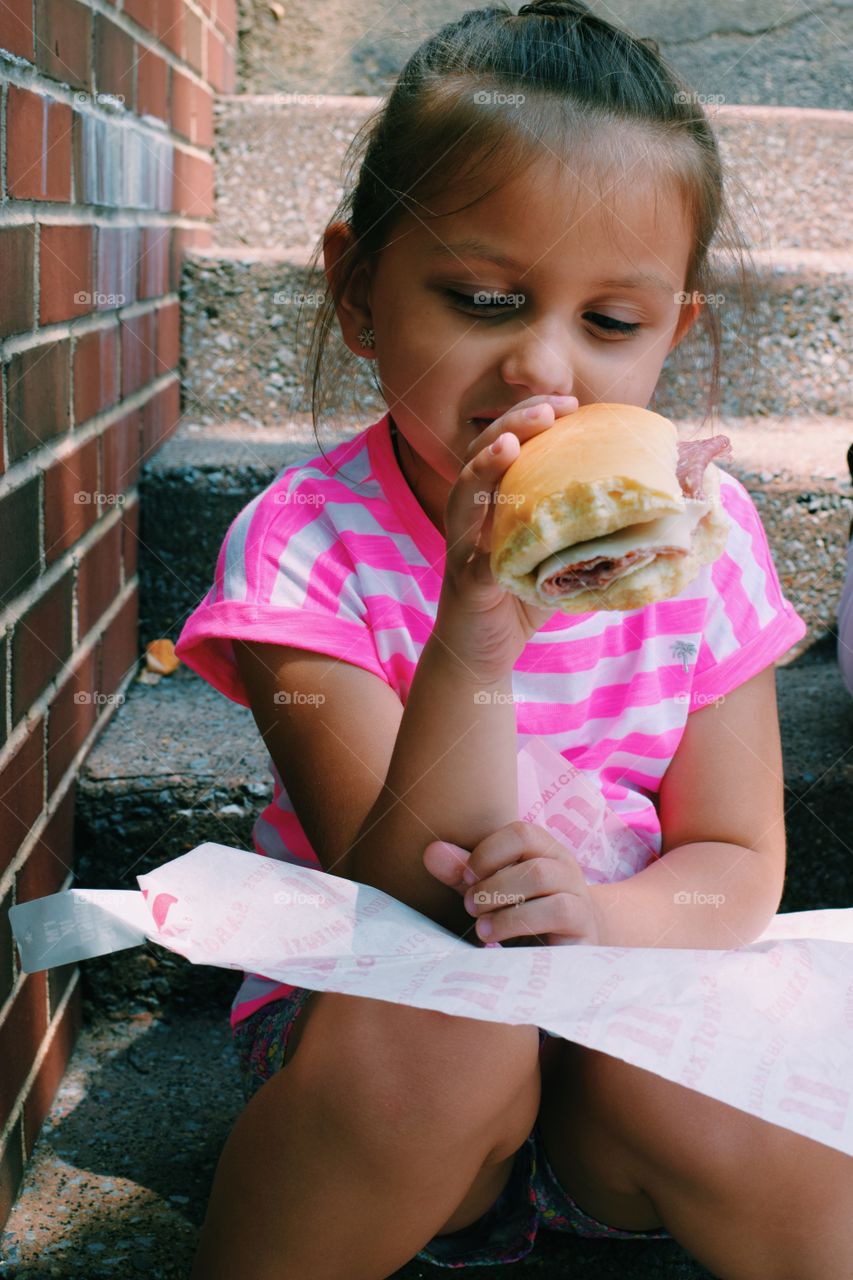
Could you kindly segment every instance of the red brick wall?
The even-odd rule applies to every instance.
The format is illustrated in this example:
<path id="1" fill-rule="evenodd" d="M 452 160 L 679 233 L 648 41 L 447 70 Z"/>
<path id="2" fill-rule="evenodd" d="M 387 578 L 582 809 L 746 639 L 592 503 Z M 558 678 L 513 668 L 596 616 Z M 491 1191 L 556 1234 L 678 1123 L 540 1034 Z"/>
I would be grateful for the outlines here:
<path id="1" fill-rule="evenodd" d="M 0 0 L 0 1179 L 0 1228 L 5 1221 L 80 1027 L 79 970 L 74 966 L 23 976 L 7 919 L 10 905 L 65 889 L 72 883 L 75 772 L 134 675 L 137 661 L 136 486 L 140 463 L 172 433 L 180 417 L 178 272 L 184 247 L 208 243 L 213 190 L 212 137 L 213 95 L 234 91 L 236 0 Z"/>

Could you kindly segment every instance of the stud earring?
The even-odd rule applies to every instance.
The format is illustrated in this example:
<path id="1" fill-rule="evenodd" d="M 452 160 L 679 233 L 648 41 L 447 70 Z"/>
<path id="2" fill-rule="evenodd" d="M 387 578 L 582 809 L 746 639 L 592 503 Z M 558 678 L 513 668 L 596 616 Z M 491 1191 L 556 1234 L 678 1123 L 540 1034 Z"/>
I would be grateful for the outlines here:
<path id="1" fill-rule="evenodd" d="M 359 334 L 359 341 L 362 346 L 366 348 L 375 348 L 375 333 L 373 328 L 362 327 Z"/>

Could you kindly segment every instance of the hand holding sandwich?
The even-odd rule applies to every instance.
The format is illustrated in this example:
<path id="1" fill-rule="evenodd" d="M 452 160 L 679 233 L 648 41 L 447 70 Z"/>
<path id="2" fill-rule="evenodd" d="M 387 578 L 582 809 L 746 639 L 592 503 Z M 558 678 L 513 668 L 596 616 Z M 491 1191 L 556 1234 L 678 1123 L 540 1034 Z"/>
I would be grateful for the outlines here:
<path id="1" fill-rule="evenodd" d="M 434 631 L 448 650 L 485 683 L 508 675 L 529 640 L 553 616 L 554 608 L 534 606 L 514 595 L 496 581 L 490 567 L 491 540 L 496 494 L 503 476 L 518 457 L 523 444 L 551 428 L 555 420 L 573 412 L 578 404 L 576 397 L 536 396 L 527 398 L 495 420 L 473 441 L 460 473 L 449 494 L 445 510 L 446 564 Z M 500 440 L 500 450 L 495 454 L 490 449 Z"/>

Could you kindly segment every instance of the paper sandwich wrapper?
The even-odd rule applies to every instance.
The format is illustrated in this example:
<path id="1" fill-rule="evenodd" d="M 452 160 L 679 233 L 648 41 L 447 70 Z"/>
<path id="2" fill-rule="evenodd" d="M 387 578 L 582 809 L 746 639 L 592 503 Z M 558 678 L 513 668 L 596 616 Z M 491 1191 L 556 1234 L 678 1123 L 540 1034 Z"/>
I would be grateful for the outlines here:
<path id="1" fill-rule="evenodd" d="M 486 1021 L 529 1024 L 613 1056 L 853 1156 L 853 908 L 777 914 L 757 941 L 732 951 L 588 946 L 481 947 L 466 941 L 380 890 L 312 869 L 209 842 L 137 878 L 141 891 L 73 889 L 11 907 L 10 921 L 26 974 L 153 941 L 195 963 L 242 970 L 311 989 L 359 995 Z M 624 879 L 649 862 L 648 846 L 608 807 L 595 783 L 537 738 L 519 750 L 519 815 L 547 827 L 570 847 L 589 883 Z"/>

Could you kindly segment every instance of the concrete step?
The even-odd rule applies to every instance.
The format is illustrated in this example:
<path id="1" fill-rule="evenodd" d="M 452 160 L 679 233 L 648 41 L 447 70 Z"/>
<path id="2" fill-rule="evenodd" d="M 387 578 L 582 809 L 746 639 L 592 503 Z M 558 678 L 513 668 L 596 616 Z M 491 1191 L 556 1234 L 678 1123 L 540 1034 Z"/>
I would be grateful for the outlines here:
<path id="1" fill-rule="evenodd" d="M 677 5 L 661 0 L 589 0 L 592 11 L 640 36 L 656 38 L 663 55 L 696 92 L 721 96 L 726 103 L 772 103 L 806 107 L 853 107 L 853 82 L 849 74 L 849 49 L 853 40 L 850 6 L 825 0 L 755 0 L 747 6 L 740 0 L 682 0 Z M 406 0 L 405 6 L 389 6 L 382 0 L 361 0 L 357 7 L 342 0 L 291 0 L 279 7 L 262 0 L 244 0 L 240 36 L 241 87 L 254 94 L 281 91 L 371 94 L 387 92 L 407 59 L 424 39 L 471 8 L 470 0 Z"/>
<path id="2" fill-rule="evenodd" d="M 167 634 L 176 639 L 186 616 L 209 588 L 222 540 L 233 517 L 286 466 L 321 453 L 308 415 L 294 415 L 275 426 L 255 429 L 237 421 L 212 427 L 185 424 L 145 467 L 140 480 L 141 508 L 139 569 L 140 581 L 140 631 L 143 642 Z M 792 659 L 835 626 L 835 611 L 843 580 L 847 537 L 853 505 L 845 452 L 853 439 L 853 419 L 794 419 L 775 423 L 754 419 L 722 419 L 716 429 L 730 434 L 735 461 L 728 468 L 746 485 L 761 513 L 783 588 L 808 623 L 809 632 L 791 654 Z M 360 419 L 338 418 L 335 431 L 321 427 L 320 439 L 324 453 L 371 421 L 366 415 Z M 682 439 L 697 431 L 698 419 L 677 420 Z"/>
<path id="3" fill-rule="evenodd" d="M 237 418 L 258 425 L 311 409 L 306 370 L 311 328 L 325 296 L 326 282 L 320 271 L 311 271 L 309 250 L 242 249 L 196 250 L 185 257 L 182 284 L 182 384 L 185 408 L 198 423 Z M 853 305 L 853 253 L 844 250 L 816 251 L 790 248 L 754 253 L 756 305 L 752 319 L 745 324 L 737 275 L 723 274 L 718 306 L 722 331 L 722 414 L 737 416 L 762 415 L 849 414 Z M 689 335 L 665 362 L 657 390 L 657 407 L 669 417 L 703 413 L 707 397 L 709 360 Z M 380 404 L 372 362 L 352 356 L 345 348 L 334 320 L 329 356 L 346 358 L 334 408 L 346 413 L 368 412 Z"/>
<path id="4" fill-rule="evenodd" d="M 381 108 L 382 98 L 284 92 L 271 94 L 222 96 L 216 104 L 216 194 L 214 244 L 221 247 L 261 246 L 278 250 L 313 248 L 346 188 L 350 189 L 358 170 L 348 179 L 344 171 L 345 152 L 357 133 Z M 758 249 L 794 248 L 824 252 L 849 247 L 845 193 L 853 173 L 853 111 L 723 104 L 706 107 L 718 137 L 730 199 L 748 245 Z M 252 191 L 251 217 L 246 212 L 246 191 Z"/>

